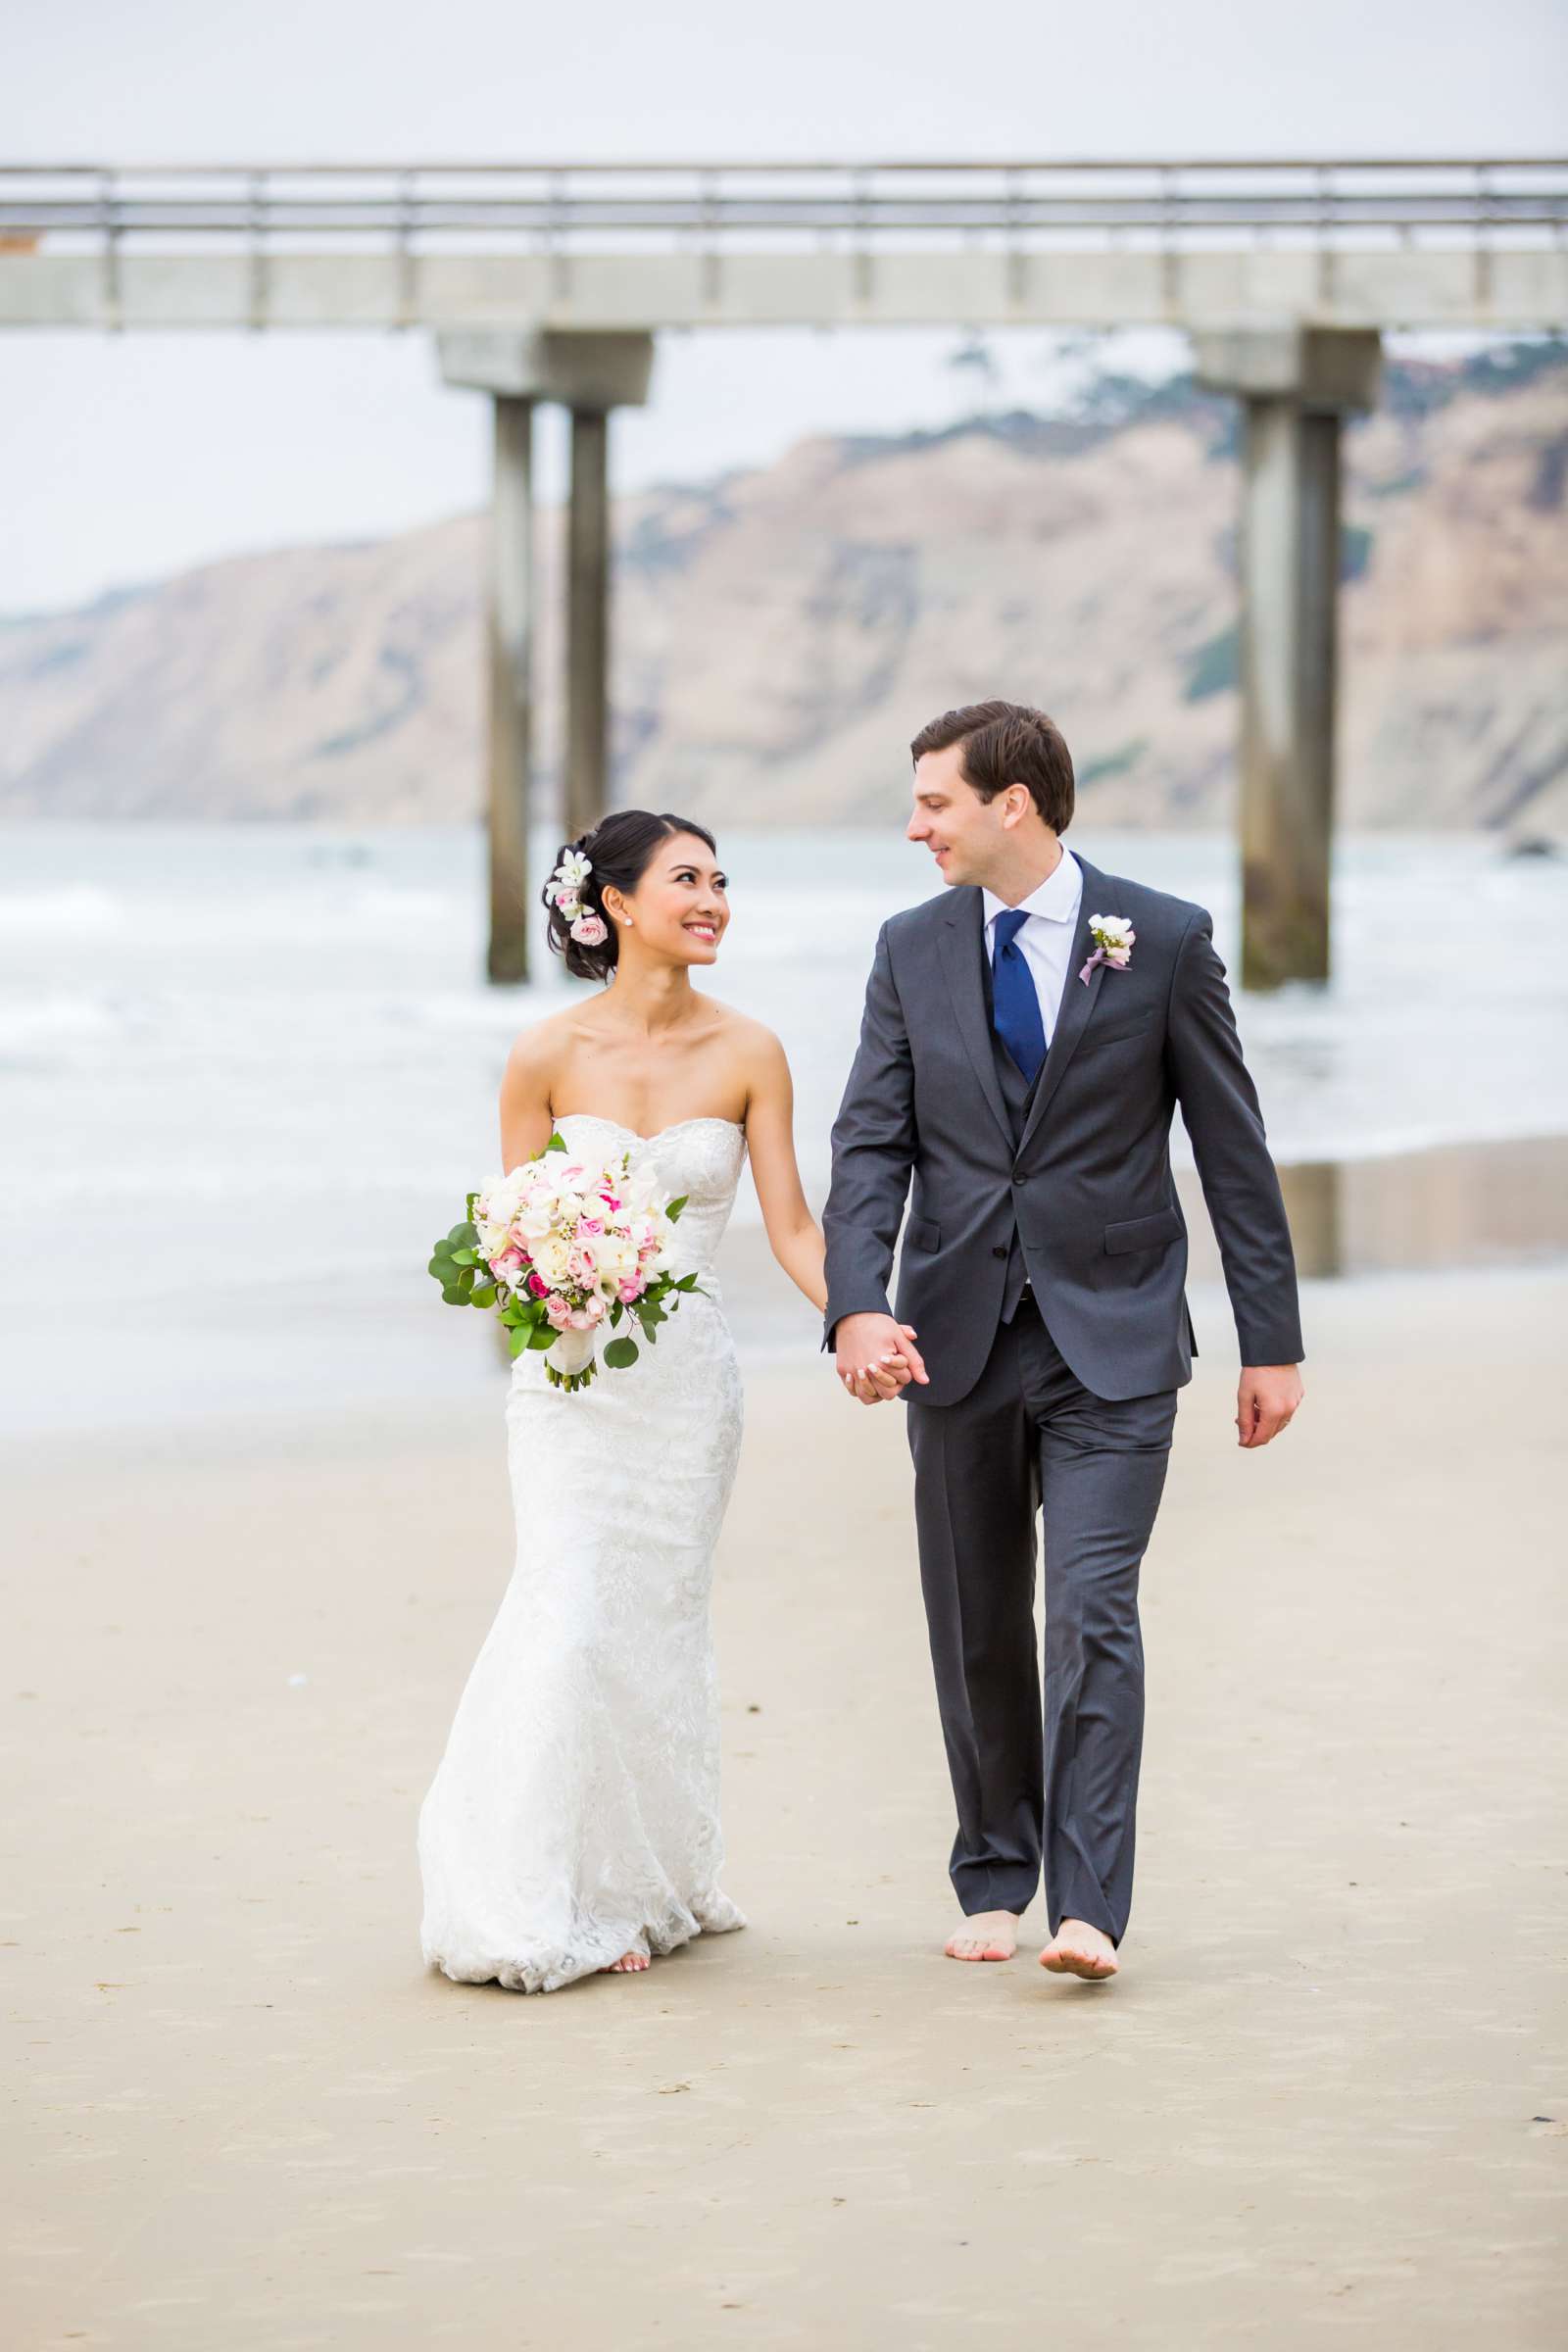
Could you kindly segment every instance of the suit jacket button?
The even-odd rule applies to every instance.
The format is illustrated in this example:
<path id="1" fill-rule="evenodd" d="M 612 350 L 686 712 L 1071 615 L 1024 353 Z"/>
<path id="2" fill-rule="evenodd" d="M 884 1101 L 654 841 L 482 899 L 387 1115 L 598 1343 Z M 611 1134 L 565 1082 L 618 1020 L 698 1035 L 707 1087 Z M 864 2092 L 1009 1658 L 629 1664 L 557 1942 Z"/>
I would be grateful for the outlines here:
<path id="1" fill-rule="evenodd" d="M 995 1258 L 1005 1258 L 1008 1252 L 1005 1245 L 993 1246 L 992 1253 Z"/>

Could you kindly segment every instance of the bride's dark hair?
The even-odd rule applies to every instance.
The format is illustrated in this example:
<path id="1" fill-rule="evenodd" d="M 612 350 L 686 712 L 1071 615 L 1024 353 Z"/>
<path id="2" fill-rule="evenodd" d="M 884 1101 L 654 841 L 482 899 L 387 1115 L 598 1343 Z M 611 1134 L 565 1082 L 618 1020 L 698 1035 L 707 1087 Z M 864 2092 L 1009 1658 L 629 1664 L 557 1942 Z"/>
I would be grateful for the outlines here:
<path id="1" fill-rule="evenodd" d="M 567 973 L 579 978 L 608 981 L 616 965 L 619 942 L 617 927 L 605 906 L 602 892 L 611 885 L 630 897 L 640 881 L 661 842 L 678 835 L 692 835 L 716 853 L 714 837 L 702 825 L 669 812 L 629 809 L 611 813 L 589 832 L 563 846 L 542 896 L 549 912 L 549 945 L 563 956 Z M 597 916 L 608 934 L 602 944 L 587 944 L 571 937 L 571 918 L 556 904 L 554 874 L 568 852 L 577 852 L 589 861 L 590 871 L 576 894 L 584 915 Z"/>

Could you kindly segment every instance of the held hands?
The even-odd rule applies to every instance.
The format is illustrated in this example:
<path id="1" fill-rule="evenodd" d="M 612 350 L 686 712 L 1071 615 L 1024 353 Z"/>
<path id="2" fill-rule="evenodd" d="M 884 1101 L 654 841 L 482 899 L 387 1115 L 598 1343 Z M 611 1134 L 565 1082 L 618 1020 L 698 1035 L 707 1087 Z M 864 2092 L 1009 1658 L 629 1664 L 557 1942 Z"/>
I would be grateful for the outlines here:
<path id="1" fill-rule="evenodd" d="M 930 1380 L 916 1346 L 914 1328 L 878 1313 L 862 1313 L 842 1318 L 836 1330 L 836 1370 L 848 1394 L 866 1405 L 895 1397 L 911 1381 L 927 1386 Z M 1297 1365 L 1244 1367 L 1239 1381 L 1236 1422 L 1240 1446 L 1253 1451 L 1267 1445 L 1291 1422 L 1305 1395 Z"/>
<path id="2" fill-rule="evenodd" d="M 914 1343 L 915 1330 L 880 1313 L 858 1313 L 841 1318 L 835 1332 L 836 1370 L 849 1395 L 867 1405 L 896 1396 L 911 1379 L 925 1386 L 929 1377 Z"/>
<path id="3" fill-rule="evenodd" d="M 1238 1441 L 1241 1446 L 1254 1450 L 1268 1444 L 1291 1421 L 1305 1394 L 1296 1365 L 1258 1367 L 1244 1367 L 1239 1378 L 1237 1418 Z"/>

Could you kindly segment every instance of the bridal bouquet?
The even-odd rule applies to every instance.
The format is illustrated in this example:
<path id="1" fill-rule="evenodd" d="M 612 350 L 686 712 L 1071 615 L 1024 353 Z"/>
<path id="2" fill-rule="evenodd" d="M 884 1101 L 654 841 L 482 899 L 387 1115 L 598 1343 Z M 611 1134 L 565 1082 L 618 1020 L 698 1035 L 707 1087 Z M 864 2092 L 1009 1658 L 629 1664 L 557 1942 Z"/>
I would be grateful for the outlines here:
<path id="1" fill-rule="evenodd" d="M 439 1281 L 445 1303 L 497 1309 L 514 1358 L 528 1348 L 545 1352 L 545 1370 L 552 1384 L 572 1393 L 594 1380 L 600 1337 L 635 1319 L 650 1346 L 659 1327 L 698 1286 L 695 1272 L 677 1278 L 668 1271 L 674 1226 L 686 1199 L 662 1200 L 647 1167 L 637 1168 L 629 1152 L 604 1162 L 573 1156 L 562 1136 L 553 1133 L 543 1152 L 466 1196 L 466 1219 L 436 1244 L 427 1271 Z M 607 1340 L 601 1360 L 615 1370 L 635 1363 L 640 1349 L 628 1333 Z"/>

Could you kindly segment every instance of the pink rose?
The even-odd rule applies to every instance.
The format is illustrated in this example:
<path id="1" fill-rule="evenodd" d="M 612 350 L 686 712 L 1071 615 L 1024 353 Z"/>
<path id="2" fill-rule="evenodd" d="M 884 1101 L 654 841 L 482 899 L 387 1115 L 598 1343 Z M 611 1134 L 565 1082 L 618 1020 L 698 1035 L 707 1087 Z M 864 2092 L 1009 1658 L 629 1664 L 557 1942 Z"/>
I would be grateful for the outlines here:
<path id="1" fill-rule="evenodd" d="M 536 1298 L 545 1297 L 548 1293 L 548 1285 L 536 1270 L 528 1274 L 527 1287 L 531 1295 Z"/>
<path id="2" fill-rule="evenodd" d="M 512 1284 L 524 1263 L 522 1253 L 514 1247 L 509 1247 L 490 1262 L 492 1272 L 499 1278 Z"/>
<path id="3" fill-rule="evenodd" d="M 618 1297 L 623 1303 L 630 1303 L 640 1297 L 646 1285 L 639 1277 L 627 1277 L 621 1281 L 618 1287 Z"/>
<path id="4" fill-rule="evenodd" d="M 548 1298 L 546 1304 L 547 1319 L 555 1330 L 560 1331 L 566 1329 L 570 1320 L 570 1311 L 564 1298 L 558 1294 L 553 1294 Z"/>
<path id="5" fill-rule="evenodd" d="M 601 1218 L 584 1216 L 579 1219 L 577 1225 L 578 1236 L 602 1236 L 605 1231 L 605 1221 Z"/>

